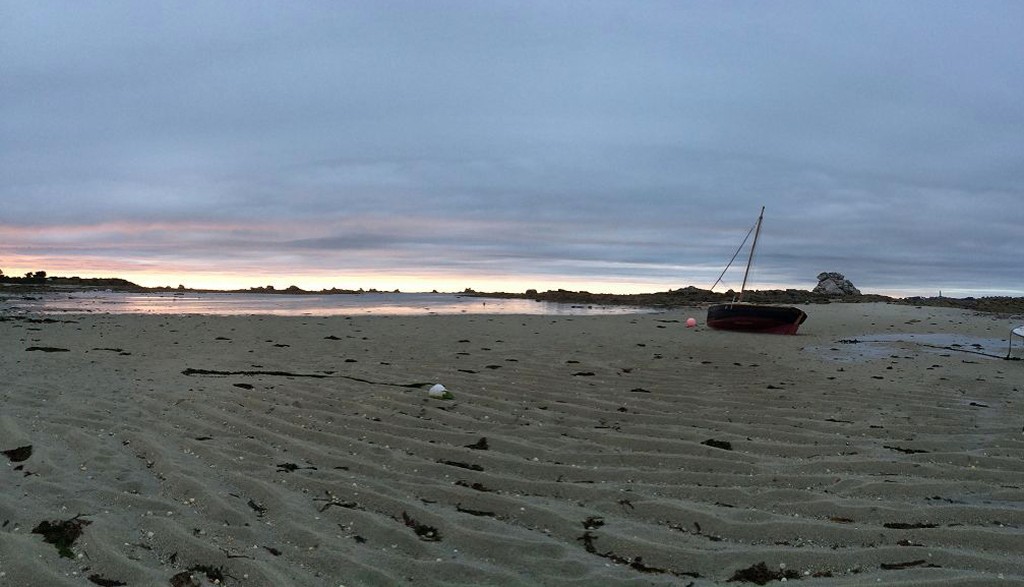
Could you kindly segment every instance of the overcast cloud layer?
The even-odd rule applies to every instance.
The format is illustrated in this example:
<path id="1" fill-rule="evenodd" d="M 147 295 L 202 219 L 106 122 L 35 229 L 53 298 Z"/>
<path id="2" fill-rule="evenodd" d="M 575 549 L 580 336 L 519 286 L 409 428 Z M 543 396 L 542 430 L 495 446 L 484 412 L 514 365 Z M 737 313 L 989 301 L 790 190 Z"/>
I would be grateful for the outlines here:
<path id="1" fill-rule="evenodd" d="M 765 204 L 767 211 L 753 287 L 812 287 L 820 271 L 841 271 L 863 290 L 901 293 L 1024 294 L 1024 34 L 1024 4 L 1017 2 L 544 2 L 0 2 L 0 268 L 9 273 L 42 269 L 54 274 L 111 275 L 209 285 L 220 272 L 252 285 L 443 287 L 587 287 L 606 291 L 709 287 Z"/>

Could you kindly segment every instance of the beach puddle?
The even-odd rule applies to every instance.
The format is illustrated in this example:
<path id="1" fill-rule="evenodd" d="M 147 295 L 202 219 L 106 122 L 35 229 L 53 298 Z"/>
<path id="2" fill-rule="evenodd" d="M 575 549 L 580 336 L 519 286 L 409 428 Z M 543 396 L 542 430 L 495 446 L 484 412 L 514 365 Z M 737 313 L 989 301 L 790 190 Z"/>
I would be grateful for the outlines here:
<path id="1" fill-rule="evenodd" d="M 906 356 L 907 352 L 925 352 L 939 354 L 963 353 L 965 357 L 976 357 L 980 359 L 1003 359 L 1006 355 L 1008 341 L 999 339 L 974 337 L 947 333 L 934 333 L 932 334 L 871 334 L 851 339 L 838 340 L 831 344 L 804 348 L 805 350 L 828 360 L 840 362 L 859 362 Z"/>

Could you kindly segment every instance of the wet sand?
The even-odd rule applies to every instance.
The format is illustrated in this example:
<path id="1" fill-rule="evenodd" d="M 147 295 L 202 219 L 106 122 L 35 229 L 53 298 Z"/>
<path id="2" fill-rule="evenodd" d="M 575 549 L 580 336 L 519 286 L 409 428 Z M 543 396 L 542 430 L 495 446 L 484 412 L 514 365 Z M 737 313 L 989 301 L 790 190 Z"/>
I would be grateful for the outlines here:
<path id="1" fill-rule="evenodd" d="M 873 303 L 808 306 L 809 319 L 798 336 L 747 335 L 683 327 L 697 309 L 628 316 L 237 317 L 93 315 L 0 320 L 0 451 L 0 585 L 267 585 L 707 585 L 785 577 L 807 585 L 1024 583 L 1024 363 L 892 340 L 873 350 L 849 342 L 875 335 L 930 334 L 1006 340 L 1012 320 L 955 309 Z M 444 384 L 454 399 L 429 399 L 427 387 Z"/>

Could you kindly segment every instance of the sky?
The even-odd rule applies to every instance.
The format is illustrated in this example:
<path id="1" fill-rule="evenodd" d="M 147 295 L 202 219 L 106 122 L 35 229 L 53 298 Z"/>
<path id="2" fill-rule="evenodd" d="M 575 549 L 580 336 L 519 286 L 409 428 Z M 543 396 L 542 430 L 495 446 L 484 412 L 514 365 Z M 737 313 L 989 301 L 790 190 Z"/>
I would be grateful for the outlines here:
<path id="1" fill-rule="evenodd" d="M 865 293 L 912 295 L 1024 295 L 1024 3 L 1012 1 L 567 1 L 117 2 L 0 0 L 0 268 L 7 276 L 42 270 L 51 275 L 121 277 L 149 286 L 356 288 L 414 291 L 511 291 L 565 289 L 620 293 L 712 286 L 759 214 L 767 209 L 748 288 L 813 288 L 821 271 L 841 272 Z M 740 288 L 740 261 L 719 288 Z"/>

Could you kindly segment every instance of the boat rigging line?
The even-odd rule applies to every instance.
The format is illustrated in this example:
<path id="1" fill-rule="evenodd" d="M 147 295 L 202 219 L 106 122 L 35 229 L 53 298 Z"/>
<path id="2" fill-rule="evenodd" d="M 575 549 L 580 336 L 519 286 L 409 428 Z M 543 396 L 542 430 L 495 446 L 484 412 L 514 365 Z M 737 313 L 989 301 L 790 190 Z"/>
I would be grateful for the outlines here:
<path id="1" fill-rule="evenodd" d="M 746 242 L 757 227 L 758 223 L 757 221 L 751 227 L 741 244 L 732 257 L 729 262 L 723 270 L 716 281 L 708 291 L 713 291 L 715 287 L 719 284 L 730 267 L 744 247 Z"/>

